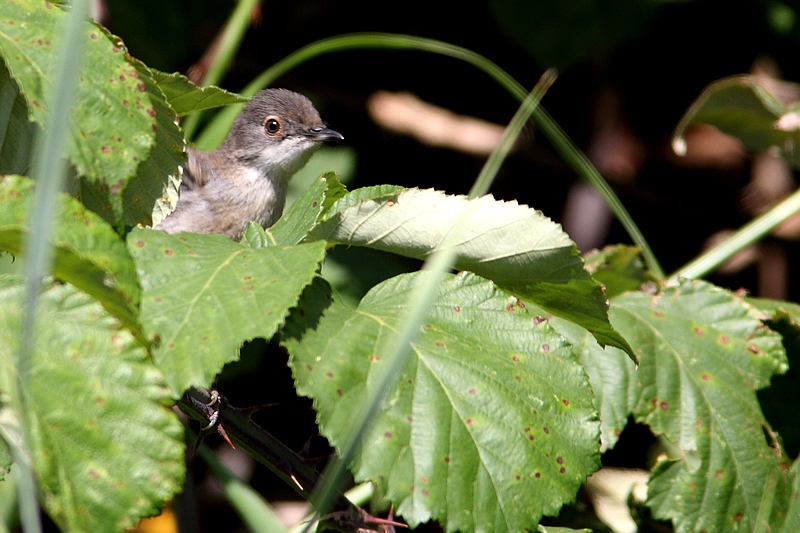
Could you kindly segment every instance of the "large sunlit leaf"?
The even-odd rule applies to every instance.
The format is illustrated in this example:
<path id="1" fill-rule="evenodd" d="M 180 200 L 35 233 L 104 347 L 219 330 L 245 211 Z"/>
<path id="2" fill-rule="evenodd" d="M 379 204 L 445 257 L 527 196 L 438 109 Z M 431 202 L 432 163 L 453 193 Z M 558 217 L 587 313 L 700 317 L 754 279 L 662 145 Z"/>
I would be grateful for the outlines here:
<path id="1" fill-rule="evenodd" d="M 173 211 L 177 202 L 183 166 L 186 160 L 186 143 L 182 132 L 176 121 L 176 115 L 167 104 L 163 95 L 155 84 L 148 67 L 131 57 L 131 62 L 137 69 L 152 101 L 156 120 L 156 141 L 146 159 L 142 161 L 125 188 L 122 199 L 124 212 L 124 224 L 130 227 L 138 225 L 153 226 L 157 224 Z M 113 225 L 117 224 L 117 214 L 112 208 L 113 198 L 107 184 L 93 182 L 87 178 L 75 177 L 73 191 L 83 204 Z"/>
<path id="2" fill-rule="evenodd" d="M 775 514 L 767 515 L 773 528 L 783 520 L 779 510 L 786 508 L 788 493 L 787 457 L 771 434 L 756 397 L 756 390 L 767 386 L 771 375 L 787 371 L 786 359 L 779 335 L 765 327 L 760 320 L 764 316 L 735 295 L 706 283 L 697 281 L 665 289 L 660 294 L 628 293 L 612 299 L 610 315 L 613 324 L 631 343 L 640 359 L 640 367 L 627 378 L 628 385 L 620 388 L 618 394 L 628 395 L 633 383 L 636 391 L 633 412 L 636 419 L 649 425 L 656 434 L 664 434 L 684 455 L 680 460 L 659 462 L 649 481 L 648 502 L 656 517 L 673 520 L 677 531 L 754 531 L 767 479 L 775 479 Z"/>
<path id="3" fill-rule="evenodd" d="M 586 375 L 566 343 L 543 319 L 528 312 L 515 297 L 473 274 L 447 275 L 418 340 L 413 344 L 410 358 L 369 429 L 363 435 L 352 468 L 358 480 L 372 479 L 396 505 L 397 512 L 413 525 L 432 519 L 442 521 L 446 531 L 532 531 L 543 514 L 554 514 L 566 502 L 571 501 L 584 478 L 599 467 L 597 417 Z M 417 274 L 401 275 L 374 287 L 354 310 L 334 301 L 321 315 L 308 301 L 329 303 L 324 294 L 306 295 L 283 331 L 299 393 L 313 398 L 322 432 L 336 447 L 344 441 L 353 412 L 362 406 L 399 328 Z"/>
<path id="4" fill-rule="evenodd" d="M 224 364 L 237 358 L 239 348 L 244 341 L 259 337 L 270 338 L 282 323 L 289 309 L 295 305 L 303 289 L 313 278 L 325 254 L 325 244 L 320 242 L 295 246 L 276 246 L 254 249 L 220 235 L 205 235 L 186 233 L 170 235 L 159 231 L 135 228 L 128 236 L 128 247 L 135 261 L 142 288 L 141 319 L 146 333 L 159 336 L 160 342 L 154 353 L 155 362 L 164 372 L 174 394 L 178 395 L 191 386 L 208 386 Z"/>
<path id="5" fill-rule="evenodd" d="M 493 281 L 499 286 L 524 299 L 531 300 L 549 312 L 580 324 L 592 332 L 601 344 L 610 344 L 629 351 L 628 343 L 608 324 L 607 301 L 599 283 L 592 279 L 584 267 L 576 246 L 558 225 L 538 211 L 514 202 L 495 201 L 490 195 L 478 199 L 474 214 L 464 223 L 457 246 L 456 268 L 474 272 Z M 322 222 L 313 229 L 309 237 L 342 244 L 366 246 L 420 259 L 428 256 L 440 245 L 445 235 L 451 231 L 468 201 L 464 196 L 447 195 L 439 191 L 390 188 L 351 192 L 333 205 Z"/>
<path id="6" fill-rule="evenodd" d="M 168 498 L 180 490 L 183 476 L 183 452 L 182 425 L 168 406 L 170 398 L 162 374 L 153 367 L 146 350 L 90 297 L 67 284 L 50 286 L 39 299 L 35 340 L 30 363 L 30 380 L 21 384 L 26 410 L 27 444 L 32 456 L 43 506 L 63 531 L 120 531 L 135 524 L 139 518 L 157 512 Z M 14 363 L 18 355 L 24 293 L 21 279 L 2 278 L 0 282 L 0 396 L 18 384 Z"/>
<path id="7" fill-rule="evenodd" d="M 199 87 L 193 83 L 185 76 L 179 73 L 170 74 L 151 69 L 152 75 L 159 88 L 165 96 L 167 101 L 178 116 L 182 116 L 189 113 L 239 103 L 246 103 L 250 99 L 214 86 Z"/>
<path id="8" fill-rule="evenodd" d="M 551 318 L 550 322 L 554 329 L 571 343 L 575 352 L 589 377 L 594 394 L 594 402 L 600 414 L 601 428 L 601 451 L 604 452 L 614 447 L 632 412 L 637 398 L 635 365 L 625 353 L 613 347 L 601 347 L 590 333 L 584 328 L 563 319 Z"/>
<path id="9" fill-rule="evenodd" d="M 118 318 L 133 331 L 139 331 L 137 311 L 140 293 L 135 267 L 121 239 L 110 226 L 74 199 L 62 193 L 59 204 L 59 215 L 51 242 L 54 247 L 53 275 L 59 279 L 68 281 L 94 297 L 112 314 Z M 22 254 L 24 242 L 29 233 L 28 223 L 29 207 L 32 201 L 34 184 L 32 180 L 19 176 L 1 176 L 0 184 L 0 249 L 18 255 Z"/>
<path id="10" fill-rule="evenodd" d="M 111 209 L 117 221 L 122 219 L 122 194 L 130 178 L 134 175 L 140 162 L 146 159 L 155 140 L 155 112 L 145 84 L 134 66 L 126 60 L 127 53 L 121 41 L 112 37 L 95 25 L 86 24 L 84 57 L 77 87 L 75 113 L 68 145 L 69 158 L 80 174 L 99 186 L 108 187 Z M 56 67 L 56 50 L 60 45 L 60 27 L 66 17 L 61 7 L 55 4 L 38 0 L 17 0 L 0 3 L 0 54 L 26 101 L 30 118 L 42 125 L 48 104 L 47 99 Z"/>
<path id="11" fill-rule="evenodd" d="M 677 127 L 673 137 L 673 145 L 678 153 L 683 153 L 686 149 L 684 137 L 686 130 L 690 125 L 700 123 L 712 125 L 724 133 L 738 138 L 749 151 L 762 152 L 776 146 L 795 166 L 800 165 L 800 154 L 797 149 L 800 144 L 800 115 L 796 109 L 786 107 L 762 85 L 755 76 L 736 76 L 714 82 L 705 89 L 686 112 Z"/>

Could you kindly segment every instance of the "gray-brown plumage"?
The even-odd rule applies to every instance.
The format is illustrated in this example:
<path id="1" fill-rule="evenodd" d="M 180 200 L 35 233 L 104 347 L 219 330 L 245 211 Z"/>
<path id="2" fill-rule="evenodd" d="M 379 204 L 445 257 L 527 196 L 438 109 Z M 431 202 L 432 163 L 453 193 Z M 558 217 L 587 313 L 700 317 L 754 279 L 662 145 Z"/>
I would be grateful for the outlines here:
<path id="1" fill-rule="evenodd" d="M 171 234 L 184 231 L 200 233 L 221 233 L 235 240 L 240 240 L 248 222 L 253 220 L 265 227 L 272 226 L 282 214 L 289 180 L 308 160 L 321 141 L 344 139 L 341 134 L 325 127 L 317 111 L 307 98 L 297 93 L 283 89 L 269 89 L 260 92 L 247 104 L 235 121 L 225 141 L 215 151 L 201 151 L 189 148 L 176 209 L 156 227 Z"/>

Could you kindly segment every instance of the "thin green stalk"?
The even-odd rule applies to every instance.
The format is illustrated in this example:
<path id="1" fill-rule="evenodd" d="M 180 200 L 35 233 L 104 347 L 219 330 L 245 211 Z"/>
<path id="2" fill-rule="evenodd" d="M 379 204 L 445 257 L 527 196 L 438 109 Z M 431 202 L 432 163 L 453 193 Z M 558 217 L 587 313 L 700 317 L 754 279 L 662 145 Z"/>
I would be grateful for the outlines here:
<path id="1" fill-rule="evenodd" d="M 24 254 L 28 262 L 24 310 L 24 317 L 17 368 L 19 384 L 16 405 L 21 409 L 18 421 L 20 428 L 20 449 L 12 451 L 19 469 L 20 507 L 20 517 L 23 528 L 26 532 L 41 531 L 37 493 L 25 437 L 24 423 L 27 406 L 25 390 L 30 375 L 35 333 L 36 312 L 43 278 L 49 273 L 52 266 L 52 251 L 50 240 L 57 209 L 57 197 L 66 176 L 67 165 L 64 156 L 83 51 L 88 0 L 74 0 L 63 29 L 55 76 L 49 91 L 47 102 L 48 107 L 43 136 L 37 139 L 33 169 L 36 187 L 29 223 L 30 233 L 25 244 Z"/>
<path id="2" fill-rule="evenodd" d="M 671 275 L 667 283 L 673 285 L 678 283 L 680 278 L 694 279 L 706 276 L 738 252 L 750 245 L 760 240 L 788 218 L 800 211 L 800 190 L 798 190 L 770 210 L 750 222 L 719 244 L 708 250 Z"/>
<path id="3" fill-rule="evenodd" d="M 460 239 L 464 224 L 472 215 L 476 207 L 475 202 L 469 202 L 460 214 L 452 231 L 445 236 L 441 244 L 423 266 L 423 274 L 413 289 L 408 301 L 409 307 L 391 351 L 385 359 L 386 364 L 381 367 L 364 408 L 355 415 L 349 426 L 350 431 L 341 448 L 339 456 L 326 468 L 319 487 L 315 490 L 312 500 L 318 517 L 326 513 L 344 477 L 347 465 L 351 462 L 359 441 L 381 404 L 383 396 L 406 364 L 411 350 L 411 345 L 418 336 L 431 304 L 438 295 L 442 278 L 456 260 L 456 245 Z M 468 194 L 470 199 L 478 198 L 487 192 L 503 161 L 510 152 L 520 132 L 555 78 L 554 71 L 547 71 L 531 93 L 527 96 L 507 127 Z"/>
<path id="4" fill-rule="evenodd" d="M 219 483 L 227 499 L 249 530 L 254 533 L 286 533 L 287 529 L 268 502 L 262 496 L 246 483 L 240 479 L 227 468 L 207 446 L 201 445 L 198 449 L 198 453 L 204 461 L 210 467 Z M 197 437 L 193 436 L 186 441 L 193 440 Z"/>
<path id="5" fill-rule="evenodd" d="M 238 51 L 245 34 L 250 24 L 250 17 L 253 10 L 261 0 L 240 0 L 230 17 L 223 30 L 209 67 L 201 81 L 200 86 L 218 85 L 228 71 L 233 59 Z M 186 118 L 182 125 L 186 137 L 190 138 L 198 126 L 201 113 L 195 113 Z"/>
<path id="6" fill-rule="evenodd" d="M 377 33 L 359 33 L 339 36 L 317 41 L 293 53 L 266 70 L 243 89 L 241 95 L 251 96 L 271 84 L 282 75 L 301 64 L 322 54 L 357 49 L 384 49 L 424 51 L 443 55 L 467 62 L 490 76 L 522 103 L 527 94 L 523 86 L 496 64 L 484 57 L 467 49 L 436 40 L 404 35 Z M 557 150 L 579 175 L 591 184 L 601 195 L 634 242 L 641 250 L 648 267 L 655 276 L 663 278 L 664 272 L 643 235 L 617 196 L 595 167 L 540 105 L 533 113 L 533 120 L 548 138 Z M 241 110 L 242 105 L 232 105 L 221 111 L 197 139 L 197 146 L 202 149 L 212 149 L 221 143 L 234 119 Z"/>

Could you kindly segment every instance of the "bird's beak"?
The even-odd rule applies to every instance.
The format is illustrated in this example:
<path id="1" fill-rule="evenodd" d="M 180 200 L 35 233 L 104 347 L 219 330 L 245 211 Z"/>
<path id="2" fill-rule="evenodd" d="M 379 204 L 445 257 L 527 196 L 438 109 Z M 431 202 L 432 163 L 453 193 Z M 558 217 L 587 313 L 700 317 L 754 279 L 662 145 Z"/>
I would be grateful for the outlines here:
<path id="1" fill-rule="evenodd" d="M 344 139 L 343 135 L 331 129 L 319 127 L 306 131 L 305 135 L 310 139 L 316 141 L 336 141 Z"/>

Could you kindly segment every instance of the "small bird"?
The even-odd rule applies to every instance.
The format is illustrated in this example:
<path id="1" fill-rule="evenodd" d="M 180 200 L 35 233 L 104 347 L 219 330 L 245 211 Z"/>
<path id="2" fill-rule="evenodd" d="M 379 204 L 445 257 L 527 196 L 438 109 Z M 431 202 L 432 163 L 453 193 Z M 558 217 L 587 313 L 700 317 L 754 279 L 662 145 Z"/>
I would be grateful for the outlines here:
<path id="1" fill-rule="evenodd" d="M 284 207 L 288 183 L 292 176 L 305 165 L 314 151 L 323 141 L 340 140 L 344 138 L 340 133 L 325 127 L 318 112 L 309 99 L 302 95 L 285 89 L 268 89 L 259 92 L 244 108 L 235 121 L 226 139 L 215 151 L 202 151 L 189 148 L 176 209 L 156 227 L 168 233 L 188 232 L 205 233 L 221 233 L 239 242 L 249 221 L 255 221 L 266 228 L 274 224 L 281 215 Z"/>

